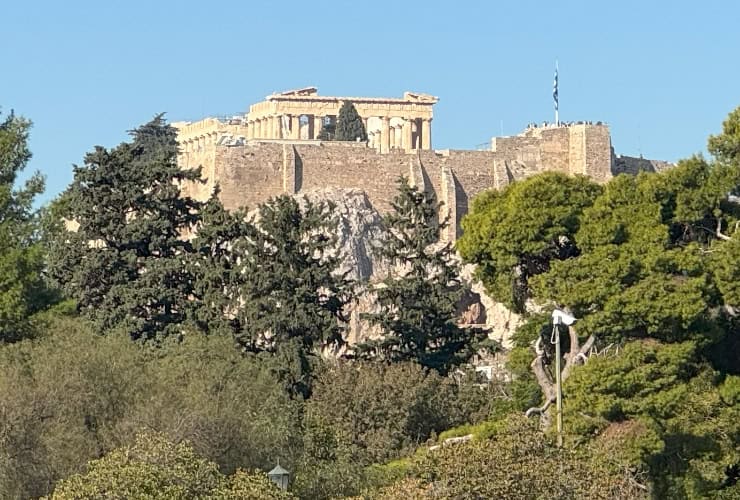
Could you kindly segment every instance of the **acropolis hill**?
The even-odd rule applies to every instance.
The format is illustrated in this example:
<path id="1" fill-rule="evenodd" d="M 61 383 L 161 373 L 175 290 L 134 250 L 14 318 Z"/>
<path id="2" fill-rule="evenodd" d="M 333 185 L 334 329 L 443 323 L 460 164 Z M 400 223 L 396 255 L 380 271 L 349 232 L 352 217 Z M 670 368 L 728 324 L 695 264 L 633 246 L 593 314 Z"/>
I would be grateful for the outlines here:
<path id="1" fill-rule="evenodd" d="M 251 105 L 248 114 L 227 119 L 207 118 L 201 121 L 175 123 L 181 148 L 178 160 L 183 169 L 201 167 L 205 183 L 184 186 L 185 193 L 202 200 L 206 199 L 218 183 L 222 201 L 228 210 L 243 206 L 253 207 L 273 196 L 326 188 L 355 188 L 364 190 L 373 206 L 382 212 L 388 209 L 396 190 L 396 180 L 401 174 L 409 177 L 412 183 L 432 193 L 443 203 L 441 217 L 449 216 L 450 224 L 444 237 L 453 241 L 459 234 L 461 217 L 466 214 L 472 198 L 483 190 L 503 187 L 516 180 L 547 170 L 588 176 L 602 183 L 618 174 L 661 170 L 670 163 L 614 155 L 608 126 L 600 122 L 532 125 L 517 136 L 492 138 L 490 150 L 432 150 L 433 108 L 439 98 L 421 93 L 407 92 L 400 98 L 338 97 L 320 96 L 314 86 L 270 95 L 264 101 Z M 323 123 L 335 121 L 340 107 L 345 100 L 352 102 L 363 120 L 368 136 L 368 142 L 323 141 L 316 138 Z"/>

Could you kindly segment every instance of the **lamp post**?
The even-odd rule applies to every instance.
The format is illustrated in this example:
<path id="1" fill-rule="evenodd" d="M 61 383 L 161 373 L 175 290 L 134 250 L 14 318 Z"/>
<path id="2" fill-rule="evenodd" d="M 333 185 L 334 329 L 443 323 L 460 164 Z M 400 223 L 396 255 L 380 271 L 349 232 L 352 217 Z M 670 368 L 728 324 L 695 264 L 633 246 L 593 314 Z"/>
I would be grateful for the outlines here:
<path id="1" fill-rule="evenodd" d="M 563 414 L 562 391 L 561 362 L 560 325 L 570 326 L 575 322 L 576 318 L 564 311 L 559 309 L 554 309 L 552 313 L 553 331 L 552 330 L 551 342 L 555 344 L 555 366 L 556 388 L 556 414 L 557 436 L 557 443 L 558 447 L 563 447 Z"/>
<path id="2" fill-rule="evenodd" d="M 279 460 L 277 465 L 267 474 L 269 479 L 274 483 L 282 490 L 287 490 L 288 486 L 290 473 L 279 465 Z"/>

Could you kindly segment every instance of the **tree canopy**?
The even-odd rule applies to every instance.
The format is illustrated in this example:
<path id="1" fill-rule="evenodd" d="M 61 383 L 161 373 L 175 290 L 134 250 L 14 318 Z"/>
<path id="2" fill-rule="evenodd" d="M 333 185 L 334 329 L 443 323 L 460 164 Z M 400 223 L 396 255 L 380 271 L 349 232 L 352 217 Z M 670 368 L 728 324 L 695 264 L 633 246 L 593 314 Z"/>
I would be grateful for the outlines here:
<path id="1" fill-rule="evenodd" d="M 25 168 L 31 157 L 28 140 L 31 122 L 10 112 L 0 123 L 0 342 L 11 342 L 32 335 L 32 328 L 29 317 L 47 306 L 51 298 L 44 276 L 44 254 L 39 239 L 39 219 L 32 205 L 35 197 L 44 190 L 44 181 L 40 174 L 34 174 L 21 187 L 17 186 L 18 176 Z"/>
<path id="2" fill-rule="evenodd" d="M 555 174 L 542 175 L 513 184 L 501 192 L 486 194 L 477 200 L 463 226 L 466 230 L 459 247 L 465 258 L 479 265 L 479 275 L 494 296 L 523 312 L 556 306 L 570 310 L 578 320 L 564 340 L 565 415 L 566 429 L 574 443 L 623 427 L 644 429 L 630 440 L 634 465 L 648 471 L 658 498 L 729 498 L 736 493 L 738 427 L 733 403 L 740 352 L 738 330 L 737 292 L 740 204 L 735 196 L 740 188 L 740 157 L 735 150 L 738 116 L 735 110 L 724 124 L 723 133 L 710 138 L 709 149 L 716 157 L 709 160 L 697 155 L 660 174 L 619 175 L 601 187 L 589 186 L 585 180 L 560 178 Z M 517 337 L 517 347 L 510 357 L 519 367 L 529 355 L 533 372 L 528 376 L 539 383 L 546 401 L 552 400 L 551 382 L 554 378 L 554 352 L 546 352 L 550 331 L 541 332 L 542 318 L 532 314 Z M 584 187 L 558 199 L 554 196 L 579 183 Z M 506 216 L 510 207 L 518 207 L 518 217 Z"/>
<path id="3" fill-rule="evenodd" d="M 345 101 L 340 108 L 337 120 L 336 129 L 335 140 L 340 141 L 358 141 L 362 142 L 367 141 L 367 134 L 364 123 L 357 111 L 353 103 L 349 101 Z"/>
<path id="4" fill-rule="evenodd" d="M 379 310 L 363 316 L 370 324 L 378 326 L 384 335 L 380 338 L 362 343 L 357 348 L 359 356 L 370 356 L 392 361 L 413 361 L 445 375 L 452 369 L 469 360 L 486 337 L 486 333 L 478 328 L 463 328 L 457 324 L 457 305 L 466 290 L 460 278 L 460 268 L 450 243 L 439 242 L 440 231 L 445 227 L 446 221 L 437 221 L 439 205 L 430 195 L 409 184 L 407 179 L 403 177 L 398 180 L 399 190 L 392 203 L 392 211 L 383 217 L 387 231 L 387 240 L 375 251 L 389 268 L 388 277 L 372 288 Z"/>
<path id="5" fill-rule="evenodd" d="M 180 182 L 199 180 L 199 172 L 178 168 L 176 133 L 160 116 L 131 132 L 132 140 L 109 150 L 99 147 L 85 157 L 84 165 L 75 167 L 74 182 L 63 195 L 66 209 L 65 217 L 77 230 L 59 232 L 50 256 L 52 272 L 66 292 L 77 301 L 80 311 L 95 321 L 104 332 L 119 327 L 136 339 L 152 339 L 178 332 L 186 317 L 193 281 L 187 265 L 188 256 L 193 253 L 192 244 L 182 235 L 194 227 L 200 217 L 201 203 L 181 194 Z"/>

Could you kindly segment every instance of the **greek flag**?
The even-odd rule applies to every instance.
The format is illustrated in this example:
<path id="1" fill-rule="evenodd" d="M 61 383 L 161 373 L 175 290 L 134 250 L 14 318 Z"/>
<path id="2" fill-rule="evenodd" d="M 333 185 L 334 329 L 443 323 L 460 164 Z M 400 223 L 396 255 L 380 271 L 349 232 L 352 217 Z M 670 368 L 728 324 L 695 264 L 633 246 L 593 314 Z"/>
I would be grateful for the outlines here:
<path id="1" fill-rule="evenodd" d="M 553 96 L 555 108 L 556 112 L 558 109 L 558 70 L 557 65 L 556 63 L 555 75 L 554 73 L 553 92 Z"/>

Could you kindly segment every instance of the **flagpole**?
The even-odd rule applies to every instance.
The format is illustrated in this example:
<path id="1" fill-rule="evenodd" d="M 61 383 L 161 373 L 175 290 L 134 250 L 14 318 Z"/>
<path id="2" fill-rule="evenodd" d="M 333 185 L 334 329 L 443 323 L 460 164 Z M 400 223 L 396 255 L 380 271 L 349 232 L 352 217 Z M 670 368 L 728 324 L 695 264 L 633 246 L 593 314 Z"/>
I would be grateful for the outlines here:
<path id="1" fill-rule="evenodd" d="M 556 58 L 556 62 L 555 75 L 553 93 L 555 108 L 555 124 L 559 127 L 559 106 L 558 83 L 558 61 Z"/>

